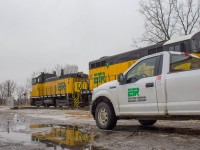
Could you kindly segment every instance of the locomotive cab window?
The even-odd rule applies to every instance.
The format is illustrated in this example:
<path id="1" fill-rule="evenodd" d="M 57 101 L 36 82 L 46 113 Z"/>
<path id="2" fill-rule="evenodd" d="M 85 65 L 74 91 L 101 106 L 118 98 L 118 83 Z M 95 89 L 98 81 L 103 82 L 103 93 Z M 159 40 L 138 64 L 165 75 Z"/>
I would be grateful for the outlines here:
<path id="1" fill-rule="evenodd" d="M 37 82 L 37 81 L 34 77 L 32 80 L 32 85 L 36 84 Z"/>
<path id="2" fill-rule="evenodd" d="M 157 50 L 157 52 L 162 52 L 163 50 L 163 48 L 162 47 L 158 47 Z"/>
<path id="3" fill-rule="evenodd" d="M 91 64 L 91 69 L 94 69 L 95 67 L 95 63 Z"/>
<path id="4" fill-rule="evenodd" d="M 175 51 L 180 52 L 181 52 L 181 46 L 178 44 L 179 45 L 175 45 Z"/>
<path id="5" fill-rule="evenodd" d="M 151 49 L 149 50 L 148 51 L 148 55 L 149 55 L 153 54 L 157 52 L 156 49 Z"/>
<path id="6" fill-rule="evenodd" d="M 174 51 L 174 46 L 170 46 L 169 49 L 169 51 Z"/>
<path id="7" fill-rule="evenodd" d="M 191 44 L 192 52 L 200 52 L 200 39 L 198 38 L 194 38 L 191 40 Z"/>
<path id="8" fill-rule="evenodd" d="M 104 67 L 106 65 L 106 61 L 102 61 L 101 63 L 101 67 Z"/>
<path id="9" fill-rule="evenodd" d="M 179 44 L 175 44 L 177 45 L 169 46 L 169 51 L 174 51 L 181 52 L 181 45 Z"/>
<path id="10" fill-rule="evenodd" d="M 100 67 L 100 62 L 96 63 L 96 68 L 99 67 Z"/>

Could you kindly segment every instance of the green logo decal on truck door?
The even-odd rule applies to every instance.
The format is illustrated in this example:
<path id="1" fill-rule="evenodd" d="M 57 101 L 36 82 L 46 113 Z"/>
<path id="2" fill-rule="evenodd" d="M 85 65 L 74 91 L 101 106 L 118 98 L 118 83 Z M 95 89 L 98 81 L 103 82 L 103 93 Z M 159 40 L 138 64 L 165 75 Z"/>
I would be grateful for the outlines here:
<path id="1" fill-rule="evenodd" d="M 139 96 L 139 88 L 132 88 L 128 89 L 128 97 L 135 96 Z"/>
<path id="2" fill-rule="evenodd" d="M 100 73 L 95 73 L 94 76 L 94 84 L 99 84 L 107 82 L 106 81 L 106 79 L 105 72 L 98 72 Z"/>
<path id="3" fill-rule="evenodd" d="M 138 88 L 131 88 L 129 89 L 128 90 L 128 102 L 141 102 L 146 101 L 146 96 L 140 96 L 140 89 Z"/>

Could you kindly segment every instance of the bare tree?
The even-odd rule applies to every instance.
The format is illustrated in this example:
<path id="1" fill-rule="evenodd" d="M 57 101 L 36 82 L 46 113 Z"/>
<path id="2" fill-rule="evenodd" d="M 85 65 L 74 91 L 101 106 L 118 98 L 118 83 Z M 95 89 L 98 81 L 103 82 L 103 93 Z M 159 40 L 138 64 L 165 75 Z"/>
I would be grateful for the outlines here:
<path id="1" fill-rule="evenodd" d="M 31 75 L 32 78 L 38 77 L 42 72 L 47 73 L 51 71 L 47 68 L 42 68 L 44 69 L 40 69 L 39 71 L 34 71 Z"/>
<path id="2" fill-rule="evenodd" d="M 63 67 L 63 66 L 58 64 L 54 67 L 54 71 L 56 71 L 56 75 L 59 76 L 61 75 L 61 70 Z"/>
<path id="3" fill-rule="evenodd" d="M 47 73 L 49 73 L 51 71 L 47 68 L 43 68 L 41 72 L 40 73 L 42 72 Z"/>
<path id="4" fill-rule="evenodd" d="M 31 75 L 32 79 L 33 78 L 37 77 L 40 73 L 41 72 L 33 72 Z"/>
<path id="5" fill-rule="evenodd" d="M 145 32 L 142 36 L 142 37 L 138 39 L 133 41 L 134 46 L 137 46 L 138 43 L 145 43 L 150 44 L 155 43 L 161 41 L 165 41 L 170 39 L 174 36 L 178 36 L 183 34 L 186 35 L 191 33 L 197 29 L 198 24 L 200 21 L 200 4 L 199 0 L 184 0 L 186 1 L 180 0 L 141 0 L 140 3 L 140 8 L 139 12 L 145 17 Z"/>
<path id="6" fill-rule="evenodd" d="M 75 73 L 79 72 L 78 71 L 78 66 L 76 65 L 72 65 L 68 64 L 64 65 L 64 68 L 63 65 L 59 65 L 57 64 L 54 68 L 53 72 L 54 71 L 56 71 L 57 76 L 60 76 L 61 74 L 61 69 L 64 69 L 64 74 Z"/>
<path id="7" fill-rule="evenodd" d="M 181 3 L 180 0 L 174 0 L 174 6 L 178 20 L 178 22 L 179 30 L 180 34 L 185 34 L 183 35 L 191 34 L 194 30 L 198 30 L 200 21 L 200 1 L 198 0 L 186 0 L 186 1 Z"/>
<path id="8" fill-rule="evenodd" d="M 25 95 L 26 93 L 25 97 L 29 100 L 30 100 L 30 95 L 32 87 L 32 80 L 29 78 L 27 78 L 25 86 Z"/>
<path id="9" fill-rule="evenodd" d="M 16 83 L 14 81 L 10 80 L 6 80 L 3 84 L 3 86 L 5 90 L 6 97 L 11 97 L 14 92 L 16 88 Z"/>
<path id="10" fill-rule="evenodd" d="M 67 64 L 63 66 L 64 65 L 60 65 L 58 64 L 51 70 L 53 71 L 49 71 L 49 69 L 43 69 L 42 73 L 43 71 L 45 73 L 52 72 L 56 71 L 56 75 L 59 76 L 61 75 L 61 70 L 63 69 L 64 70 L 64 74 L 75 73 L 79 72 L 78 71 L 78 66 L 76 65 Z M 31 76 L 32 76 L 32 78 L 36 77 L 41 74 L 38 72 L 33 72 Z"/>
<path id="11" fill-rule="evenodd" d="M 69 74 L 71 72 L 71 68 L 69 64 L 66 64 L 64 67 L 64 74 Z"/>
<path id="12" fill-rule="evenodd" d="M 77 73 L 78 71 L 78 66 L 76 65 L 72 65 L 66 64 L 64 68 L 64 73 L 66 74 L 73 73 Z"/>
<path id="13" fill-rule="evenodd" d="M 1 83 L 0 86 L 0 103 L 3 104 L 5 96 L 6 96 L 5 89 L 3 85 L 3 83 Z"/>
<path id="14" fill-rule="evenodd" d="M 1 83 L 0 86 L 0 99 L 4 99 L 5 95 L 5 89 L 3 85 L 3 83 Z"/>
<path id="15" fill-rule="evenodd" d="M 174 16 L 175 10 L 173 6 L 173 0 L 141 0 L 140 3 L 140 8 L 139 12 L 143 15 L 145 16 L 145 27 L 146 31 L 145 34 L 141 37 L 140 42 L 148 42 L 148 44 L 153 43 L 160 41 L 169 40 L 173 35 L 175 31 L 175 25 L 177 21 L 177 19 L 175 19 L 175 14 Z"/>
<path id="16" fill-rule="evenodd" d="M 25 85 L 27 90 L 30 90 L 32 86 L 32 80 L 29 78 L 28 77 L 26 81 L 26 85 Z"/>
<path id="17" fill-rule="evenodd" d="M 24 97 L 26 94 L 26 88 L 23 86 L 18 86 L 17 89 L 16 88 L 18 98 L 20 101 L 24 99 Z"/>
<path id="18" fill-rule="evenodd" d="M 72 65 L 72 72 L 74 73 L 78 73 L 78 66 L 76 65 Z"/>

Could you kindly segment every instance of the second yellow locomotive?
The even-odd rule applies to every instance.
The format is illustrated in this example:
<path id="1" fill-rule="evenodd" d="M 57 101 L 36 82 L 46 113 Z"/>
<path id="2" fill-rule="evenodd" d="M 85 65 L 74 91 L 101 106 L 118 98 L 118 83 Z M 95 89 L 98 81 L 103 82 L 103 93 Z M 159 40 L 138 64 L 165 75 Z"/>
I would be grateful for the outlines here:
<path id="1" fill-rule="evenodd" d="M 87 94 L 87 92 L 83 92 L 86 94 L 80 94 L 82 91 L 87 91 L 89 87 L 88 86 L 88 76 L 87 74 L 79 73 L 64 74 L 62 69 L 62 71 L 61 76 L 56 76 L 56 74 L 42 73 L 37 77 L 32 79 L 31 105 L 34 106 L 38 106 L 36 107 L 43 106 L 47 107 L 52 106 L 58 107 L 65 106 L 82 106 L 89 105 L 89 99 L 90 99 Z"/>

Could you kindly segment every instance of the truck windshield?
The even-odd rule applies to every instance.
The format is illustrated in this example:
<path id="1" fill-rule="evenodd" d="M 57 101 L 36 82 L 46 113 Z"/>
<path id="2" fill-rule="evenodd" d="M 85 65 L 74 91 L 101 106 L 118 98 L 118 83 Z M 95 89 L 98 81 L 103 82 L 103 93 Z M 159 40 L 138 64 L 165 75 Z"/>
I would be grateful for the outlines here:
<path id="1" fill-rule="evenodd" d="M 200 69 L 200 59 L 195 57 L 190 56 L 180 55 L 173 54 L 171 55 L 170 66 L 170 72 L 188 71 L 191 70 Z"/>

